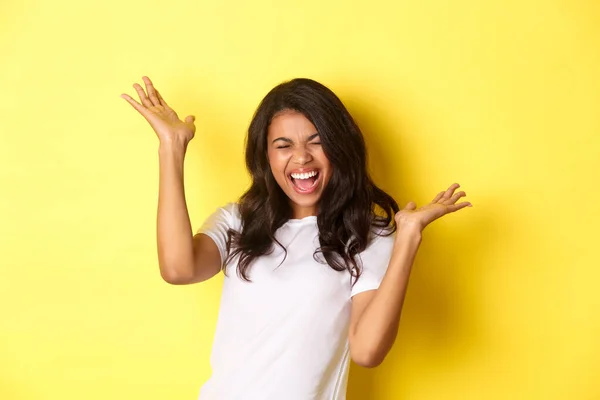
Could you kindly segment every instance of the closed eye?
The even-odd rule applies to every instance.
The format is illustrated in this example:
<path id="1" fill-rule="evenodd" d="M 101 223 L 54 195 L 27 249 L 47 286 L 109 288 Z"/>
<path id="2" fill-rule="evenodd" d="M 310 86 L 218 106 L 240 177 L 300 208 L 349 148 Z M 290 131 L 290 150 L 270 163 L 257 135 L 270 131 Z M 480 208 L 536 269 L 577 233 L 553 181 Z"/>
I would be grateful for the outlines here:
<path id="1" fill-rule="evenodd" d="M 279 149 L 283 149 L 291 147 L 289 145 L 285 145 L 283 146 L 278 146 L 275 148 Z"/>

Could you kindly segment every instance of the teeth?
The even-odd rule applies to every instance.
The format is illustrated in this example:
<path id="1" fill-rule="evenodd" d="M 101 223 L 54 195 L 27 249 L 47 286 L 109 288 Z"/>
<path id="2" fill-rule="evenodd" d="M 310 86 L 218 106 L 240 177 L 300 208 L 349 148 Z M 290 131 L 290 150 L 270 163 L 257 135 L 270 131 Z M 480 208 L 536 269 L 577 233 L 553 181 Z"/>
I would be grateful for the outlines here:
<path id="1" fill-rule="evenodd" d="M 304 173 L 293 173 L 291 174 L 292 178 L 297 179 L 307 179 L 313 177 L 317 175 L 317 171 L 310 171 L 312 172 Z"/>

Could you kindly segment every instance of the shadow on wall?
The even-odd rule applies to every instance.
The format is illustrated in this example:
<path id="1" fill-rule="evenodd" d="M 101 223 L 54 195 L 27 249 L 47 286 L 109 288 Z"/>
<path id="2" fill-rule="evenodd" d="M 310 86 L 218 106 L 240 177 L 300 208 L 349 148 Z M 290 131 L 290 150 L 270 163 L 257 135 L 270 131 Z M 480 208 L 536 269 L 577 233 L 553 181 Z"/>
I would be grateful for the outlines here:
<path id="1" fill-rule="evenodd" d="M 419 384 L 430 385 L 438 378 L 460 369 L 471 368 L 479 356 L 474 350 L 482 347 L 483 335 L 481 317 L 483 312 L 476 283 L 481 277 L 486 245 L 495 239 L 494 222 L 478 219 L 476 225 L 470 224 L 467 231 L 456 230 L 449 239 L 430 226 L 424 231 L 423 240 L 412 270 L 409 287 L 404 303 L 399 332 L 395 344 L 382 365 L 373 369 L 363 368 L 355 364 L 351 364 L 347 400 L 409 400 L 414 387 Z M 398 170 L 392 170 L 390 160 L 405 160 L 411 149 L 402 146 L 402 138 L 410 134 L 398 126 L 388 126 L 385 121 L 402 121 L 401 112 L 387 107 L 387 111 L 379 108 L 377 104 L 367 104 L 360 92 L 341 97 L 363 132 L 367 143 L 370 169 L 375 183 L 395 198 L 402 209 L 411 199 L 420 206 L 416 191 L 408 186 L 412 179 L 424 179 L 408 165 L 404 165 Z M 435 221 L 439 223 L 454 223 L 450 214 L 446 222 Z M 481 201 L 469 198 L 480 207 Z M 431 200 L 441 188 L 434 193 L 430 193 Z M 420 374 L 415 381 L 416 370 Z M 485 232 L 490 235 L 473 234 Z"/>
<path id="2" fill-rule="evenodd" d="M 0 399 L 6 400 L 17 399 L 25 399 L 44 398 L 44 394 L 39 391 L 38 388 L 31 384 L 25 383 L 28 380 L 22 376 L 18 376 L 14 373 L 13 377 L 4 375 L 0 380 Z M 6 364 L 4 365 L 13 365 L 15 370 L 25 371 L 25 368 L 19 368 L 25 365 L 21 362 L 17 362 L 15 358 L 6 363 L 9 358 L 10 352 L 6 352 L 0 348 L 0 357 Z"/>
<path id="3" fill-rule="evenodd" d="M 454 230 L 450 238 L 431 227 L 427 228 L 412 272 L 396 343 L 382 365 L 374 369 L 367 369 L 351 364 L 347 400 L 410 400 L 416 386 L 434 384 L 439 378 L 481 362 L 481 355 L 475 353 L 475 349 L 485 348 L 481 343 L 484 339 L 481 320 L 483 313 L 477 283 L 480 279 L 484 263 L 482 255 L 499 234 L 496 222 L 485 220 L 480 213 L 476 225 L 470 224 L 467 231 Z M 193 146 L 200 155 L 199 164 L 203 192 L 219 193 L 220 202 L 209 207 L 216 207 L 227 201 L 235 200 L 242 192 L 239 184 L 246 175 L 243 161 L 244 139 L 250 118 L 257 104 L 241 106 L 227 101 L 227 95 L 212 87 L 207 79 L 200 91 L 183 84 L 169 95 L 174 99 L 187 99 L 185 104 L 170 104 L 182 113 L 195 113 L 198 130 Z M 369 165 L 373 179 L 379 186 L 395 198 L 401 208 L 410 200 L 418 202 L 416 190 L 408 186 L 412 179 L 427 179 L 401 162 L 412 149 L 402 146 L 402 138 L 409 134 L 401 125 L 402 113 L 388 105 L 380 107 L 378 103 L 365 100 L 365 93 L 338 93 L 364 133 L 369 153 Z M 248 115 L 248 119 L 237 126 L 228 117 L 230 113 Z M 212 179 L 211 175 L 201 173 L 218 169 L 224 179 Z M 482 201 L 469 197 L 477 206 L 467 212 L 482 209 Z M 221 115 L 209 115 L 205 110 L 218 108 L 223 111 Z M 453 216 L 448 216 L 448 221 L 435 224 L 453 223 Z M 398 121 L 398 125 L 391 126 L 385 121 Z M 216 293 L 212 304 L 219 304 Z M 212 343 L 205 343 L 207 352 Z M 424 196 L 433 198 L 437 192 Z M 402 166 L 394 169 L 393 164 Z"/>

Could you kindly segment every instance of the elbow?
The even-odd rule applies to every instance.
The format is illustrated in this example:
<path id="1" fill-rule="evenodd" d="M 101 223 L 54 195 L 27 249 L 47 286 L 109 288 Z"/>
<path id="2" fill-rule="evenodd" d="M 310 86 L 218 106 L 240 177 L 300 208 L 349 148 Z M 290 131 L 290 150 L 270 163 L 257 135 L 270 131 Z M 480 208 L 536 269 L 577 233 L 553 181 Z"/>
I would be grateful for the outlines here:
<path id="1" fill-rule="evenodd" d="M 386 355 L 381 355 L 376 351 L 368 351 L 362 350 L 364 351 L 357 351 L 351 352 L 351 357 L 353 362 L 358 365 L 365 368 L 374 368 L 382 364 L 382 363 Z"/>
<path id="2" fill-rule="evenodd" d="M 184 273 L 174 268 L 161 268 L 160 271 L 161 276 L 164 281 L 172 285 L 182 285 L 189 284 L 193 282 L 193 276 L 187 273 Z"/>

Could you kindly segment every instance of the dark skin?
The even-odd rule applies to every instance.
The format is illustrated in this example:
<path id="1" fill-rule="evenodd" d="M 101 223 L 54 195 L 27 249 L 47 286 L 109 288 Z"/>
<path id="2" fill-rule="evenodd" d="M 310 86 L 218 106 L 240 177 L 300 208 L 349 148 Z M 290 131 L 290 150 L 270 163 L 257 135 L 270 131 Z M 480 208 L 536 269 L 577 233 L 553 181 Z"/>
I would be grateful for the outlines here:
<path id="1" fill-rule="evenodd" d="M 411 201 L 394 216 L 398 227 L 390 261 L 385 275 L 378 289 L 359 293 L 352 298 L 352 306 L 349 337 L 351 356 L 354 362 L 365 367 L 375 367 L 381 364 L 393 345 L 397 334 L 403 305 L 413 264 L 422 239 L 422 232 L 430 223 L 446 215 L 472 205 L 468 202 L 456 203 L 461 197 L 467 196 L 464 191 L 453 193 L 460 185 L 455 183 L 446 190 L 441 192 L 427 205 L 417 208 L 415 203 Z"/>
<path id="2" fill-rule="evenodd" d="M 464 191 L 453 193 L 461 186 L 455 183 L 446 190 L 439 193 L 430 203 L 418 208 L 412 200 L 394 216 L 398 227 L 390 261 L 385 275 L 378 289 L 362 292 L 352 298 L 351 318 L 349 333 L 350 353 L 354 362 L 365 367 L 375 367 L 382 362 L 394 343 L 397 333 L 403 304 L 413 263 L 422 239 L 422 232 L 432 222 L 444 216 L 473 205 L 469 202 L 456 203 L 460 198 L 467 196 Z M 185 148 L 195 134 L 194 116 L 188 116 L 182 121 L 153 86 L 149 78 L 144 77 L 146 91 L 138 84 L 133 85 L 140 98 L 140 104 L 126 94 L 122 95 L 150 124 L 159 138 L 162 147 L 168 149 L 181 147 Z M 187 266 L 182 270 L 177 270 L 166 263 L 161 272 L 167 281 L 178 284 L 199 282 L 210 278 L 218 272 L 220 259 L 216 247 L 210 238 L 198 234 L 194 241 L 194 260 L 175 264 Z M 159 229 L 159 238 L 163 238 L 164 248 L 170 248 L 175 254 L 187 254 L 181 247 L 186 240 L 180 240 L 172 233 L 177 230 L 166 224 L 175 224 L 176 218 L 166 210 L 164 219 L 166 228 Z M 292 161 L 308 165 L 309 161 L 322 170 L 328 167 L 325 161 L 317 162 L 319 158 L 315 150 L 305 151 L 301 148 L 294 148 Z M 178 209 L 186 205 L 181 197 L 173 208 Z M 281 166 L 276 169 L 288 173 L 284 157 Z M 189 230 L 187 224 L 184 230 Z M 174 243 L 168 243 L 172 238 Z M 192 254 L 191 249 L 187 253 Z"/>

